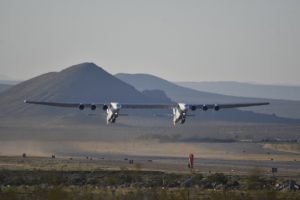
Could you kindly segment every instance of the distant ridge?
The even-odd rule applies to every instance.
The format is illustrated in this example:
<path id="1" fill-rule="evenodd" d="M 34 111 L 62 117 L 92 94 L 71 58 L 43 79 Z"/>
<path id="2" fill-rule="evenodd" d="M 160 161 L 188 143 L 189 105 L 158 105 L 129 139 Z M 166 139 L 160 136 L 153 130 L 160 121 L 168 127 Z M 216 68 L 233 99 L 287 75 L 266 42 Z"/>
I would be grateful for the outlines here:
<path id="1" fill-rule="evenodd" d="M 5 75 L 0 74 L 0 84 L 14 85 L 20 82 L 22 81 L 16 80 L 14 79 Z"/>
<path id="2" fill-rule="evenodd" d="M 21 82 L 21 81 L 10 80 L 0 79 L 0 84 L 13 85 L 15 85 Z"/>
<path id="3" fill-rule="evenodd" d="M 11 87 L 12 87 L 12 85 L 6 84 L 1 84 L 0 82 L 0 93 L 3 92 Z"/>
<path id="4" fill-rule="evenodd" d="M 175 84 L 197 90 L 202 91 L 217 93 L 226 95 L 239 96 L 247 97 L 264 98 L 276 99 L 295 100 L 300 100 L 300 86 L 273 85 L 255 84 L 235 82 L 225 81 L 219 82 L 175 82 Z"/>

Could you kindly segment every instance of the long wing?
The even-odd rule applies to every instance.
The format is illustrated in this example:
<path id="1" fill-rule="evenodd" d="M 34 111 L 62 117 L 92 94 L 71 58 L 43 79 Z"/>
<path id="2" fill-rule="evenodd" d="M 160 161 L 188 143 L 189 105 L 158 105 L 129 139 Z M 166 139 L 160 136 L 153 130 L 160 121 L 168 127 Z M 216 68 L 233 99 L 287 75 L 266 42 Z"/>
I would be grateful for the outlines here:
<path id="1" fill-rule="evenodd" d="M 199 109 L 212 109 L 219 108 L 217 109 L 232 108 L 249 107 L 254 106 L 269 105 L 269 103 L 267 102 L 261 102 L 257 103 L 243 103 L 227 104 L 209 104 L 195 105 L 191 105 L 194 106 Z"/>
<path id="2" fill-rule="evenodd" d="M 193 106 L 197 108 L 198 109 L 206 110 L 207 109 L 215 109 L 234 108 L 245 107 L 256 106 L 267 105 L 270 103 L 266 102 L 261 102 L 263 103 L 246 103 L 226 104 L 189 104 L 189 106 Z M 25 100 L 24 102 L 30 104 L 46 105 L 49 106 L 61 107 L 78 108 L 79 106 L 83 106 L 87 108 L 94 106 L 101 107 L 109 104 L 101 103 L 68 103 L 54 102 L 34 101 L 29 101 Z M 122 109 L 169 109 L 173 108 L 177 106 L 177 104 L 121 104 Z"/>
<path id="3" fill-rule="evenodd" d="M 83 106 L 89 108 L 87 107 L 92 107 L 93 105 L 97 106 L 101 106 L 99 107 L 106 105 L 102 103 L 98 104 L 100 103 L 95 104 L 91 103 L 68 103 L 54 102 L 50 102 L 36 101 L 32 101 L 24 100 L 24 103 L 32 104 L 45 105 L 50 106 L 61 107 L 78 108 L 79 106 Z"/>

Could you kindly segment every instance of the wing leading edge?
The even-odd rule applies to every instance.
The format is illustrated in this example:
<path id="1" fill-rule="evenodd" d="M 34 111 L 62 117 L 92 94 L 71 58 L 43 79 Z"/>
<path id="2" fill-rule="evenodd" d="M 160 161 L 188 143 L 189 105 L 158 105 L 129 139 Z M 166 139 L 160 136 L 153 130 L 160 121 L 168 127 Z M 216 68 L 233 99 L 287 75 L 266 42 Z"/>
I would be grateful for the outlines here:
<path id="1" fill-rule="evenodd" d="M 54 102 L 50 102 L 38 101 L 34 101 L 24 100 L 24 103 L 32 104 L 43 105 L 58 107 L 64 107 L 73 108 L 77 108 L 81 106 L 83 106 L 89 108 L 95 106 L 99 106 L 101 107 L 105 105 L 106 104 L 100 103 L 95 104 L 91 103 L 70 103 Z"/>
<path id="2" fill-rule="evenodd" d="M 271 103 L 267 102 L 262 102 L 258 103 L 242 103 L 226 104 L 207 104 L 195 105 L 191 105 L 194 106 L 198 109 L 215 109 L 217 106 L 219 109 L 230 108 L 235 108 L 246 107 L 257 106 L 268 105 Z"/>

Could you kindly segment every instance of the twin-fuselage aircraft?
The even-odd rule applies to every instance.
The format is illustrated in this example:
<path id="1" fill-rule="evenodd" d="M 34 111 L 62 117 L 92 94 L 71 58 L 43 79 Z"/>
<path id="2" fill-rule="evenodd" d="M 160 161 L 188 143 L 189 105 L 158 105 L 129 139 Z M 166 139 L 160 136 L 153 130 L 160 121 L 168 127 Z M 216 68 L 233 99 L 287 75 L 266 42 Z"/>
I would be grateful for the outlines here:
<path id="1" fill-rule="evenodd" d="M 204 111 L 211 109 L 217 111 L 221 109 L 234 108 L 246 107 L 255 106 L 268 105 L 268 102 L 254 103 L 247 103 L 225 104 L 187 104 L 183 103 L 171 104 L 121 104 L 116 102 L 106 103 L 68 103 L 54 102 L 34 101 L 26 100 L 23 102 L 30 104 L 34 104 L 51 106 L 62 107 L 77 108 L 84 111 L 85 107 L 94 111 L 98 108 L 100 108 L 108 113 L 106 117 L 107 124 L 111 123 L 115 123 L 119 115 L 120 117 L 120 110 L 123 109 L 173 109 L 173 121 L 174 125 L 179 122 L 183 125 L 185 123 L 188 111 L 194 111 L 198 109 Z"/>

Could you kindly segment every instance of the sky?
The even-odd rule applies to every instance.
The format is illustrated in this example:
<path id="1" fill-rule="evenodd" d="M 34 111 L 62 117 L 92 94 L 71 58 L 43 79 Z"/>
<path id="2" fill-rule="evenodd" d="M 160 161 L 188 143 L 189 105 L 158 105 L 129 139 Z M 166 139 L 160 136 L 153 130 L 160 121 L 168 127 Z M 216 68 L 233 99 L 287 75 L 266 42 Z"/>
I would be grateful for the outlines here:
<path id="1" fill-rule="evenodd" d="M 16 79 L 23 80 L 51 71 L 59 71 L 69 66 L 83 62 L 93 62 L 113 74 L 121 72 L 128 73 L 146 73 L 153 74 L 172 81 L 232 81 L 271 84 L 300 85 L 300 0 L 294 0 L 174 0 L 170 1 L 164 0 L 109 0 L 105 1 L 95 0 L 0 0 L 0 74 Z"/>

